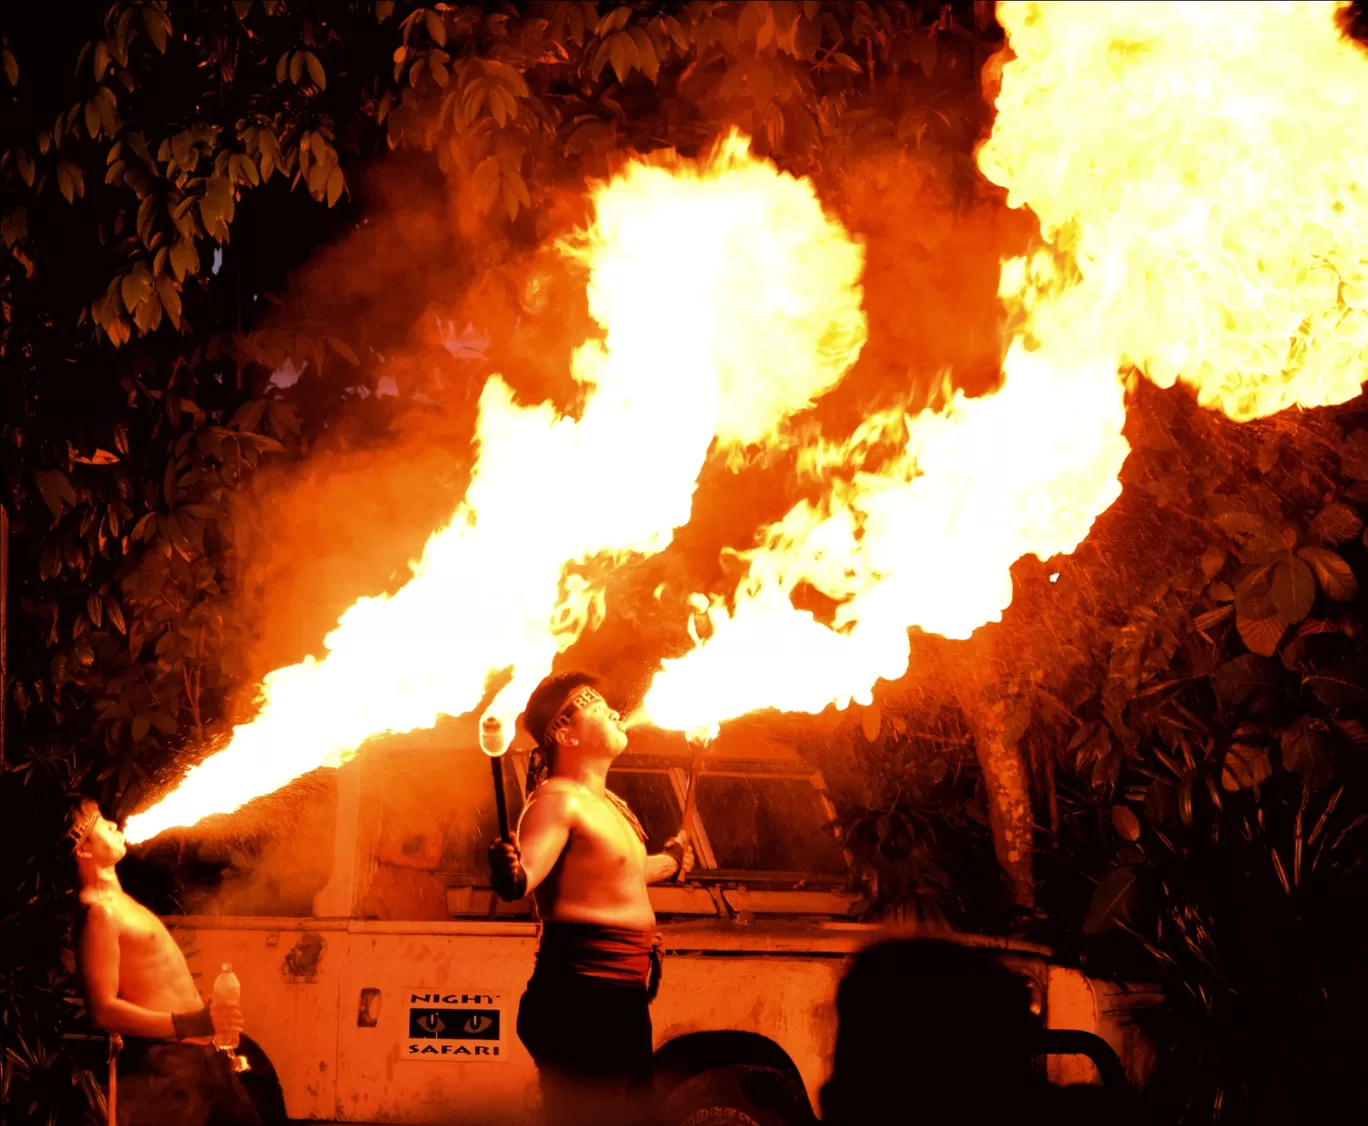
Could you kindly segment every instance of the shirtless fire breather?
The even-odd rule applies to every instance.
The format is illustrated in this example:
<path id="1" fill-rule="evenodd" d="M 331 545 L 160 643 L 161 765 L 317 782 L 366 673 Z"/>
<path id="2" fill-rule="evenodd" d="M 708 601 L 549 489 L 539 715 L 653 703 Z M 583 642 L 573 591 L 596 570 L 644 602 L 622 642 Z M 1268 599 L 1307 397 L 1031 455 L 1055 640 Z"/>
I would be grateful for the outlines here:
<path id="1" fill-rule="evenodd" d="M 666 842 L 660 854 L 647 855 L 644 829 L 623 800 L 605 788 L 607 772 L 628 744 L 624 724 L 597 689 L 595 678 L 581 672 L 549 676 L 531 694 L 522 721 L 537 745 L 528 771 L 528 797 L 513 841 L 495 841 L 488 850 L 495 889 L 506 901 L 533 894 L 543 925 L 535 969 L 520 1003 L 516 1031 L 537 1065 L 547 1117 L 550 1122 L 637 1121 L 645 1114 L 652 1064 L 652 1032 L 649 1008 L 660 978 L 659 945 L 647 886 L 690 871 L 694 852 L 683 830 Z"/>
<path id="2" fill-rule="evenodd" d="M 180 1126 L 252 1126 L 284 1120 L 284 1108 L 270 1063 L 244 1035 L 239 1048 L 252 1059 L 252 1086 L 259 1100 L 266 1091 L 266 1105 L 258 1105 L 234 1070 L 235 1057 L 215 1048 L 212 1037 L 242 1033 L 241 1007 L 231 1004 L 210 1006 L 201 998 L 182 950 L 159 918 L 124 891 L 114 868 L 127 852 L 121 833 L 92 800 L 84 799 L 75 807 L 67 821 L 67 836 L 79 873 L 79 908 L 74 936 L 79 974 L 93 1024 L 123 1042 L 118 1065 L 117 1121 L 122 1126 L 175 1123 Z"/>

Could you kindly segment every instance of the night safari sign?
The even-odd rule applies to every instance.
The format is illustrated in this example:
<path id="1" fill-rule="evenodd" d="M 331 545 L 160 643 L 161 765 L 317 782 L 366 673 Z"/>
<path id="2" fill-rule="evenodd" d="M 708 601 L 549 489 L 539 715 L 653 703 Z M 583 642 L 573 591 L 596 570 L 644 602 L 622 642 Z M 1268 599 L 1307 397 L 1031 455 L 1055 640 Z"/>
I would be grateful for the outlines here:
<path id="1" fill-rule="evenodd" d="M 508 1060 L 504 1042 L 505 1014 L 501 995 L 472 991 L 443 991 L 426 988 L 409 989 L 405 1047 L 400 1058 L 417 1061 L 499 1062 Z"/>

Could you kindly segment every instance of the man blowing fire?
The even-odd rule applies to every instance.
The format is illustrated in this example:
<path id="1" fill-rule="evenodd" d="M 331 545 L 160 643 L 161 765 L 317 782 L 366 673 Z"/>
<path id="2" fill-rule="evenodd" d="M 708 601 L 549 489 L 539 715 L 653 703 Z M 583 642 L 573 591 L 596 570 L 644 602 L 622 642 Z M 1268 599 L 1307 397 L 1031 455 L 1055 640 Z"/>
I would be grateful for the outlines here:
<path id="1" fill-rule="evenodd" d="M 647 886 L 691 870 L 694 854 L 682 829 L 657 855 L 646 854 L 644 829 L 622 799 L 605 788 L 606 774 L 628 743 L 623 721 L 598 692 L 596 679 L 580 672 L 548 676 L 531 695 L 523 717 L 526 730 L 539 743 L 528 769 L 528 798 L 512 841 L 494 841 L 488 852 L 497 894 L 510 902 L 532 892 L 544 925 L 535 968 L 520 1004 L 516 1031 L 538 1067 L 546 1113 L 552 1122 L 581 1122 L 591 1107 L 594 1120 L 637 1115 L 651 1074 L 652 1034 L 649 1006 L 660 980 L 659 946 Z"/>
<path id="2" fill-rule="evenodd" d="M 67 834 L 79 875 L 79 909 L 75 939 L 78 967 L 94 1025 L 125 1039 L 116 1112 L 119 1126 L 254 1126 L 284 1119 L 283 1106 L 258 1108 L 234 1072 L 227 1056 L 213 1047 L 213 1035 L 242 1032 L 241 1007 L 230 1004 L 211 1006 L 202 1001 L 182 951 L 158 917 L 123 891 L 114 867 L 127 852 L 121 833 L 90 798 L 75 807 L 67 822 Z M 260 1074 L 270 1067 L 263 1056 L 252 1060 L 258 1079 L 273 1085 L 275 1077 Z"/>

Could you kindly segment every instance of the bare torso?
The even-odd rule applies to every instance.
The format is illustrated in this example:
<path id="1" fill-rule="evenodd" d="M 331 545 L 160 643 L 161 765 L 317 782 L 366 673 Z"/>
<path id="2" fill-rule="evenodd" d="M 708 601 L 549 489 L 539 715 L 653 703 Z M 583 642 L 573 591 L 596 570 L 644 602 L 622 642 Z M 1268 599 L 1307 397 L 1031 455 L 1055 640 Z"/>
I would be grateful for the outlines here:
<path id="1" fill-rule="evenodd" d="M 607 797 L 601 796 L 580 783 L 564 778 L 551 778 L 536 790 L 523 813 L 523 824 L 536 823 L 543 811 L 534 812 L 539 802 L 559 820 L 563 816 L 568 824 L 568 838 L 555 863 L 533 894 L 543 919 L 589 923 L 645 930 L 655 927 L 655 918 L 647 891 L 647 852 L 635 830 Z"/>
<path id="2" fill-rule="evenodd" d="M 120 889 L 82 892 L 81 901 L 91 912 L 101 913 L 100 925 L 107 925 L 117 937 L 117 997 L 145 1009 L 169 1013 L 186 1012 L 200 1008 L 203 1004 L 183 953 L 165 926 L 157 916 Z"/>

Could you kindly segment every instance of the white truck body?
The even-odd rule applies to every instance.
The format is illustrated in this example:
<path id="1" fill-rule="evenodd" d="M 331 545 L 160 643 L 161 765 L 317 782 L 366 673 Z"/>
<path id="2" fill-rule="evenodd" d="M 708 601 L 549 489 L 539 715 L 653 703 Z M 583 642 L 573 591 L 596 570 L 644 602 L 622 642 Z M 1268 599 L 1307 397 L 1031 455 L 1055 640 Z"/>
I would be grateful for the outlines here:
<path id="1" fill-rule="evenodd" d="M 223 962 L 231 962 L 241 982 L 246 1029 L 272 1059 L 291 1119 L 344 1122 L 521 1124 L 540 1121 L 540 1098 L 535 1066 L 515 1034 L 518 1003 L 534 965 L 539 928 L 528 905 L 498 904 L 478 873 L 446 881 L 446 920 L 359 919 L 357 906 L 375 862 L 375 834 L 360 830 L 364 781 L 356 763 L 340 771 L 331 879 L 313 901 L 313 917 L 191 915 L 166 917 L 204 993 Z M 684 1078 L 715 1067 L 744 1064 L 776 1068 L 800 1084 L 817 1113 L 836 1041 L 836 992 L 848 962 L 865 945 L 909 930 L 851 921 L 861 895 L 801 874 L 727 869 L 728 827 L 714 813 L 709 839 L 704 789 L 693 828 L 702 870 L 687 885 L 663 884 L 649 889 L 667 945 L 663 983 L 651 1011 L 660 1070 Z M 1005 960 L 1029 979 L 1047 1027 L 1090 1031 L 1104 1038 L 1135 1077 L 1144 1069 L 1147 1047 L 1124 1015 L 1137 998 L 1052 962 L 1045 948 L 990 938 L 937 935 L 1000 949 Z M 687 779 L 685 770 L 639 761 L 637 796 L 674 830 Z M 764 767 L 774 789 L 815 786 L 814 830 L 832 811 L 811 768 L 782 762 Z M 1060 1083 L 1093 1081 L 1096 1069 L 1084 1056 L 1049 1056 L 1049 1078 Z M 714 763 L 721 788 L 752 775 Z M 574 1013 L 566 1013 L 566 1035 L 574 1036 Z"/>

